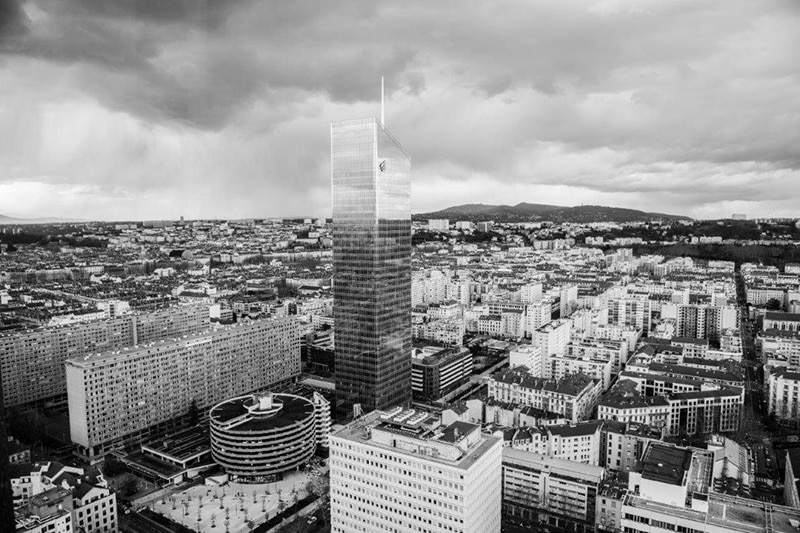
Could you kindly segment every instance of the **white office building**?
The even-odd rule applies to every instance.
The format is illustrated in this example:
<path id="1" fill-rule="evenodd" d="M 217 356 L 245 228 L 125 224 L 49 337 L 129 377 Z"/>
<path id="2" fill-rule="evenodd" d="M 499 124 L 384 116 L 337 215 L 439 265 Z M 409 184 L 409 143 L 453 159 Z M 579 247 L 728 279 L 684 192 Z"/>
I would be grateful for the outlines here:
<path id="1" fill-rule="evenodd" d="M 331 532 L 339 533 L 387 531 L 396 532 L 412 532 L 487 533 L 500 531 L 502 439 L 482 435 L 479 425 L 458 421 L 444 427 L 432 413 L 407 410 L 398 407 L 387 412 L 374 411 L 342 428 L 330 437 L 330 460 Z"/>

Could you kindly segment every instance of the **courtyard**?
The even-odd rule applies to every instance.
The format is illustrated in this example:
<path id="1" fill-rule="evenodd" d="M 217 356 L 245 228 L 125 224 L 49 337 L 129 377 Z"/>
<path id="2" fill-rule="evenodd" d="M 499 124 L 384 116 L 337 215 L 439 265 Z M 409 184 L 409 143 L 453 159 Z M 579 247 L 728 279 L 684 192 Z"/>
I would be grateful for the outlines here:
<path id="1" fill-rule="evenodd" d="M 222 485 L 198 485 L 160 498 L 151 503 L 148 507 L 178 523 L 199 532 L 216 531 L 233 533 L 248 532 L 294 503 L 308 495 L 307 484 L 317 475 L 309 472 L 291 472 L 280 481 L 263 484 L 246 484 L 229 482 Z"/>

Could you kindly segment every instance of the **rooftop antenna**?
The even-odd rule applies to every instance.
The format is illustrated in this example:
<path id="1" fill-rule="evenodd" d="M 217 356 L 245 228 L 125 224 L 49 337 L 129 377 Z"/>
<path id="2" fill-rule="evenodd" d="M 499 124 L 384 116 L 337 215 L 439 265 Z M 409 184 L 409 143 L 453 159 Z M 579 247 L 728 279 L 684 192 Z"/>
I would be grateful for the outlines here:
<path id="1" fill-rule="evenodd" d="M 384 78 L 385 77 L 381 76 L 381 122 L 384 127 L 385 127 L 385 110 L 384 89 Z"/>

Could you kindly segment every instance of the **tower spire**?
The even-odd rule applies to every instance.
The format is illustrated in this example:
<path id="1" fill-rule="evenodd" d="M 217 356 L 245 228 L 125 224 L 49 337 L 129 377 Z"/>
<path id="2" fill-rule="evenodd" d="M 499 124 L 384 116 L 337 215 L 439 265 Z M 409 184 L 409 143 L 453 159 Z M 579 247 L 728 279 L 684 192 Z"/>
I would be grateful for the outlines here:
<path id="1" fill-rule="evenodd" d="M 381 76 L 381 122 L 384 127 L 385 127 L 385 109 L 384 82 L 384 78 L 385 77 Z"/>

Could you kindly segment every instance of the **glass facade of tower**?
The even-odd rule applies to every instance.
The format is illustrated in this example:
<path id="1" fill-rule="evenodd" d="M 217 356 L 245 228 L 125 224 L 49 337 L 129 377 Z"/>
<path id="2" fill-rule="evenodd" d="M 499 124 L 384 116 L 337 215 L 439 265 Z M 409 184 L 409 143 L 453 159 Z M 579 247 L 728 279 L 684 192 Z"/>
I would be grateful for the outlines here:
<path id="1" fill-rule="evenodd" d="M 331 123 L 333 238 L 336 394 L 337 413 L 350 414 L 354 404 L 360 404 L 363 412 L 409 403 L 411 395 L 411 246 L 410 185 L 410 159 L 402 147 L 376 118 Z"/>

